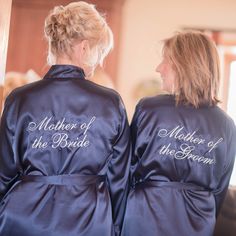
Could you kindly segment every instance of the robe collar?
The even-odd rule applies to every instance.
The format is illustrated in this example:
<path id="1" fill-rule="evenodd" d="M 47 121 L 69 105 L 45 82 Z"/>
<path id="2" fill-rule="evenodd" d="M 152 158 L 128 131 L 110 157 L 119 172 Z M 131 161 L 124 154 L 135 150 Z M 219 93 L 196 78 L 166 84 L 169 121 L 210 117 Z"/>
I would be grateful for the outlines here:
<path id="1" fill-rule="evenodd" d="M 60 79 L 85 79 L 85 74 L 82 68 L 72 65 L 53 65 L 46 74 L 43 78 L 44 79 L 55 79 L 53 78 Z"/>

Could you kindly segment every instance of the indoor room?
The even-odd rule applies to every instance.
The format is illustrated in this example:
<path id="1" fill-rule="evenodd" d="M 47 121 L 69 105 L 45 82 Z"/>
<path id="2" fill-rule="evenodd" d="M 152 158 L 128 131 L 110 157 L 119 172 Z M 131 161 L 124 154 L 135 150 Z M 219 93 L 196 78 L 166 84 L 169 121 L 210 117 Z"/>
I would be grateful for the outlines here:
<path id="1" fill-rule="evenodd" d="M 132 122 L 136 106 L 142 98 L 168 94 L 171 93 L 163 88 L 163 80 L 161 74 L 156 71 L 164 56 L 162 50 L 166 40 L 178 32 L 198 31 L 209 37 L 216 47 L 220 62 L 220 69 L 219 102 L 217 106 L 230 117 L 236 125 L 236 97 L 235 93 L 236 83 L 236 0 L 164 0 L 84 0 L 88 3 L 94 4 L 96 8 L 103 16 L 113 32 L 114 45 L 109 54 L 100 65 L 95 68 L 93 76 L 88 79 L 99 85 L 114 90 L 119 93 L 124 103 L 127 114 L 129 124 Z M 45 19 L 54 6 L 64 6 L 72 2 L 72 0 L 0 0 L 0 111 L 3 111 L 6 98 L 15 89 L 42 80 L 50 68 L 48 61 L 48 43 L 44 33 Z M 235 162 L 226 196 L 216 223 L 214 235 L 219 236 L 226 235 L 230 236 L 235 234 L 236 230 L 236 162 Z M 88 134 L 99 119 L 94 116 L 88 120 Z M 76 124 L 71 123 L 70 129 L 76 128 Z M 89 141 L 85 141 L 83 145 L 89 145 Z M 211 175 L 217 175 L 213 170 Z M 108 126 L 104 125 L 104 130 Z M 233 147 L 236 143 L 231 143 Z"/>

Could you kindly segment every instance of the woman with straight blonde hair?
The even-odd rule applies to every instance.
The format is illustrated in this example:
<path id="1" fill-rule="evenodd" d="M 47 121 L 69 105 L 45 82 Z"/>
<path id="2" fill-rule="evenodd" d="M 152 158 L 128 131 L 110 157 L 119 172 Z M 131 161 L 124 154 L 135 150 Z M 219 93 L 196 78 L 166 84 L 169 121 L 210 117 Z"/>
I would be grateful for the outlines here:
<path id="1" fill-rule="evenodd" d="M 219 86 L 219 61 L 216 48 L 212 41 L 205 35 L 199 32 L 182 32 L 164 41 L 163 54 L 163 59 L 156 69 L 161 75 L 163 80 L 163 87 L 169 94 L 142 99 L 137 106 L 131 126 L 131 134 L 133 142 L 133 148 L 131 172 L 132 176 L 132 185 L 129 194 L 122 232 L 122 236 L 159 236 L 208 236 L 213 235 L 215 223 L 227 189 L 234 163 L 236 151 L 236 130 L 234 122 L 216 105 L 219 101 L 217 97 Z"/>
<path id="2" fill-rule="evenodd" d="M 109 236 L 118 235 L 123 217 L 129 169 L 130 144 L 129 127 L 123 102 L 117 92 L 98 85 L 88 80 L 92 76 L 97 65 L 101 64 L 113 45 L 113 38 L 112 33 L 104 18 L 98 12 L 93 5 L 81 1 L 71 3 L 66 6 L 55 7 L 48 16 L 45 22 L 45 34 L 49 44 L 49 50 L 48 59 L 52 66 L 42 80 L 14 90 L 6 100 L 5 107 L 1 121 L 0 134 L 0 236 Z"/>

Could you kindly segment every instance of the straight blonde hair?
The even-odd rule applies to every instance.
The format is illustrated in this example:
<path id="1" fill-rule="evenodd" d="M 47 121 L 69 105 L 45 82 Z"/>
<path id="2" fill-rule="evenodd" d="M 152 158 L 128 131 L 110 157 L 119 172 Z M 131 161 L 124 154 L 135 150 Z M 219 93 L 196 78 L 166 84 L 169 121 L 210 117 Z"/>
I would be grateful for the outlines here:
<path id="1" fill-rule="evenodd" d="M 218 97 L 219 84 L 220 80 L 219 63 L 219 56 L 215 45 L 211 39 L 203 33 L 191 31 L 192 32 L 184 32 L 175 34 L 173 37 L 164 40 L 163 54 L 170 63 L 176 75 L 174 87 L 174 93 L 176 101 L 176 104 L 192 105 L 197 108 L 202 105 L 215 105 L 219 102 Z"/>

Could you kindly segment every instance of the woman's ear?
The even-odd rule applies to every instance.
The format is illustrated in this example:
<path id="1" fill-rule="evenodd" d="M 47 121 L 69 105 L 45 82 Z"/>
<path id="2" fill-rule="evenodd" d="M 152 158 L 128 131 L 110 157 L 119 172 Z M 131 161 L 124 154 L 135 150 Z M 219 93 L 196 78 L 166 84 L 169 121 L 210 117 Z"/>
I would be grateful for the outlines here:
<path id="1" fill-rule="evenodd" d="M 76 57 L 80 57 L 80 61 L 84 59 L 83 58 L 88 54 L 88 52 L 90 49 L 88 40 L 84 40 L 80 42 L 75 45 L 74 45 L 73 49 L 76 56 Z"/>
<path id="2" fill-rule="evenodd" d="M 89 43 L 88 40 L 84 40 L 80 43 L 81 45 L 82 55 L 87 55 L 89 53 L 90 49 Z"/>
<path id="3" fill-rule="evenodd" d="M 85 63 L 88 59 L 88 55 L 90 55 L 90 48 L 88 40 L 84 40 L 78 43 L 73 46 L 73 54 L 72 59 L 78 66 L 84 68 L 82 69 L 86 69 L 84 67 Z"/>

